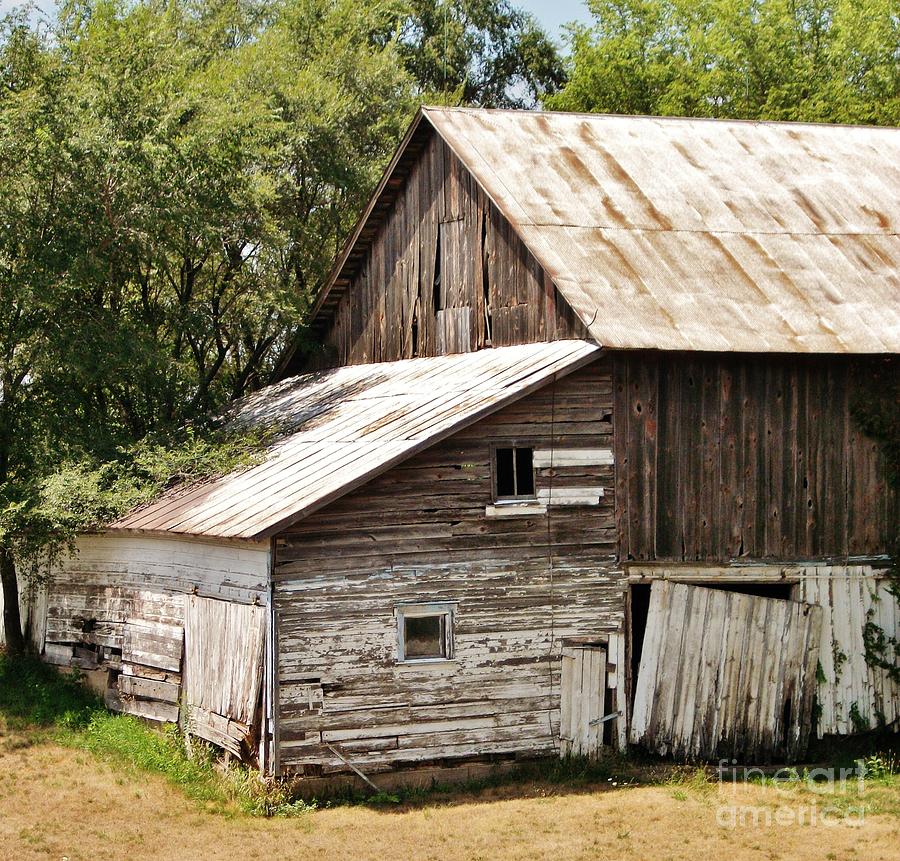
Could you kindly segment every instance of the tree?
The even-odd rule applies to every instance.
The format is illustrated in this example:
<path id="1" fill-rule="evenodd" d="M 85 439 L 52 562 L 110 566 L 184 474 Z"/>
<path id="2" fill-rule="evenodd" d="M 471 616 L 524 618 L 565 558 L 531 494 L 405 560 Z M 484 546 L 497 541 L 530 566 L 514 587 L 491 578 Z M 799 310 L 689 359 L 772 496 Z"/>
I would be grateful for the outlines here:
<path id="1" fill-rule="evenodd" d="M 381 41 L 396 40 L 400 56 L 416 83 L 420 96 L 433 98 L 438 94 L 450 94 L 461 104 L 484 107 L 531 108 L 548 94 L 555 93 L 565 80 L 562 64 L 555 47 L 531 16 L 503 0 L 407 0 L 398 7 L 400 14 L 377 35 Z"/>
<path id="2" fill-rule="evenodd" d="M 23 14 L 9 16 L 0 23 L 0 574 L 4 598 L 4 632 L 9 649 L 22 649 L 16 578 L 16 557 L 33 536 L 27 516 L 36 496 L 41 475 L 67 445 L 77 444 L 77 424 L 68 417 L 72 405 L 71 390 L 65 383 L 92 371 L 94 341 L 103 310 L 93 316 L 94 291 L 72 278 L 72 262 L 84 254 L 88 213 L 72 181 L 79 171 L 79 153 L 68 145 L 73 132 L 63 98 L 65 75 L 46 41 L 33 31 Z"/>
<path id="3" fill-rule="evenodd" d="M 595 23 L 570 29 L 572 55 L 569 81 L 562 91 L 546 100 L 548 108 L 561 110 L 782 120 L 898 124 L 900 120 L 900 18 L 895 0 L 631 0 L 588 0 Z"/>
<path id="4" fill-rule="evenodd" d="M 177 474 L 197 475 L 231 461 L 215 454 L 226 443 L 200 441 L 201 459 L 192 433 L 207 437 L 207 417 L 223 409 L 232 399 L 268 383 L 284 349 L 302 329 L 304 314 L 423 94 L 453 89 L 445 98 L 489 104 L 522 104 L 555 87 L 560 70 L 552 46 L 529 19 L 500 0 L 474 0 L 460 4 L 397 0 L 66 0 L 52 32 L 35 26 L 27 14 L 13 15 L 0 28 L 0 555 L 8 644 L 19 648 L 16 573 L 65 535 L 118 510 L 146 489 L 166 485 L 160 472 L 184 456 L 207 465 Z M 59 507 L 70 488 L 68 513 Z"/>

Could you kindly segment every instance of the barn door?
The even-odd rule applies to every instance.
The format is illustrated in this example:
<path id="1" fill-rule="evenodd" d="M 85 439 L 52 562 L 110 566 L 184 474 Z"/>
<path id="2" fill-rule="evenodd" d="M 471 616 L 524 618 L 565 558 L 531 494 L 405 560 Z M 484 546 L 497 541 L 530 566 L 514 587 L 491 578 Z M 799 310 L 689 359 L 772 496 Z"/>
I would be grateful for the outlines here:
<path id="1" fill-rule="evenodd" d="M 590 646 L 564 647 L 562 651 L 561 686 L 561 725 L 560 729 L 561 755 L 595 756 L 599 753 L 603 736 L 602 723 L 607 662 L 605 647 L 597 645 Z"/>
<path id="2" fill-rule="evenodd" d="M 189 596 L 185 614 L 185 656 L 184 703 L 187 714 L 187 729 L 192 734 L 217 744 L 239 757 L 254 750 L 255 727 L 262 675 L 266 612 L 264 607 L 243 605 L 220 600 Z"/>
<path id="3" fill-rule="evenodd" d="M 667 582 L 653 583 L 636 687 L 630 739 L 656 752 L 691 759 L 734 758 L 744 762 L 794 759 L 804 754 L 811 725 L 822 616 L 820 606 Z"/>

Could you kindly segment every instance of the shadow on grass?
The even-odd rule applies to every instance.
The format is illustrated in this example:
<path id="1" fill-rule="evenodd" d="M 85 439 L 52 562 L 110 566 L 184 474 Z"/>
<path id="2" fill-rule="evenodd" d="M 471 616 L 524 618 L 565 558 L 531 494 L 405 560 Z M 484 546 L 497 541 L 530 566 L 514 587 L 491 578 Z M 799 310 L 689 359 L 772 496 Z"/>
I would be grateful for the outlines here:
<path id="1" fill-rule="evenodd" d="M 94 715 L 103 708 L 99 698 L 82 684 L 78 672 L 63 674 L 33 656 L 11 657 L 0 650 L 0 713 L 9 729 L 16 730 L 48 729 L 64 727 L 73 729 L 86 726 Z"/>

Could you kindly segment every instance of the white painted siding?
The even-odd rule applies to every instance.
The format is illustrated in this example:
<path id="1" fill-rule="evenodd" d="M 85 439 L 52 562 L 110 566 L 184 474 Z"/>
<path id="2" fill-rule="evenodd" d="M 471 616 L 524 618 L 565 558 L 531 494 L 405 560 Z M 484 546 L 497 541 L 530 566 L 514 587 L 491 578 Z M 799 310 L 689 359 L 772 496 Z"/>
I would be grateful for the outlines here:
<path id="1" fill-rule="evenodd" d="M 887 638 L 900 638 L 900 606 L 888 588 L 888 581 L 869 566 L 818 566 L 805 566 L 798 590 L 800 600 L 820 605 L 825 609 L 820 652 L 821 669 L 825 680 L 819 684 L 819 702 L 821 711 L 818 728 L 818 735 L 848 734 L 858 730 L 860 721 L 875 729 L 883 719 L 888 725 L 900 719 L 900 685 L 892 681 L 888 672 L 866 661 L 863 631 L 867 621 L 881 628 Z"/>
<path id="2" fill-rule="evenodd" d="M 228 542 L 224 540 L 158 536 L 123 532 L 110 532 L 78 537 L 76 554 L 64 559 L 55 569 L 51 581 L 51 595 L 65 584 L 79 584 L 100 587 L 114 586 L 156 590 L 169 593 L 195 592 L 199 595 L 250 604 L 267 593 L 269 541 Z"/>

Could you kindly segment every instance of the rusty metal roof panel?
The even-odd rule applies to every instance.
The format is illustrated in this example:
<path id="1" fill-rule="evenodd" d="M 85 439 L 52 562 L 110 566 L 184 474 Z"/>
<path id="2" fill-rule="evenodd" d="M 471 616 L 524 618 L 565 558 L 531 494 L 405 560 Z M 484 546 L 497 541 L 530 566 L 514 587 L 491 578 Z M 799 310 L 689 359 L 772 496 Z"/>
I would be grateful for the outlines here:
<path id="1" fill-rule="evenodd" d="M 426 108 L 423 113 L 506 216 L 600 344 L 611 347 L 717 351 L 841 353 L 900 352 L 900 129 L 867 127 L 438 108 Z"/>
<path id="2" fill-rule="evenodd" d="M 557 341 L 440 357 L 347 367 L 291 378 L 244 399 L 236 405 L 231 420 L 240 426 L 277 425 L 284 435 L 271 446 L 260 463 L 224 477 L 172 491 L 115 522 L 110 529 L 167 532 L 235 538 L 256 538 L 270 535 L 362 484 L 395 464 L 528 393 L 594 359 L 600 352 L 596 345 L 583 341 Z"/>

